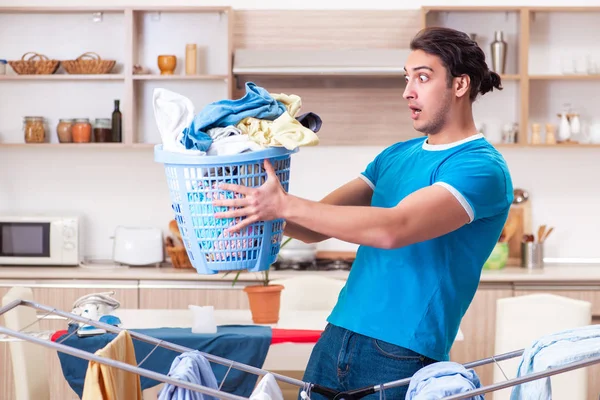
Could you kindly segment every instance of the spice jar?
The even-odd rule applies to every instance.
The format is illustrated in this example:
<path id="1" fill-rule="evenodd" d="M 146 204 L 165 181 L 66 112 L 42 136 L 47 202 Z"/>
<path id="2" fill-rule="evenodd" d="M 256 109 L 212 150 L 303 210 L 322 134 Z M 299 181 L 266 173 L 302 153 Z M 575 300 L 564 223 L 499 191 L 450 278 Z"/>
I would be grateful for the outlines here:
<path id="1" fill-rule="evenodd" d="M 60 119 L 56 129 L 58 138 L 60 143 L 69 143 L 73 141 L 72 134 L 72 128 L 74 123 L 74 119 Z"/>
<path id="2" fill-rule="evenodd" d="M 99 118 L 95 120 L 93 132 L 95 142 L 112 142 L 112 123 L 111 119 L 105 118 Z"/>
<path id="3" fill-rule="evenodd" d="M 72 130 L 72 134 L 73 142 L 78 143 L 86 143 L 91 141 L 92 131 L 92 127 L 88 118 L 84 118 L 80 119 L 76 119 L 73 125 Z"/>
<path id="4" fill-rule="evenodd" d="M 45 126 L 44 125 L 45 122 L 43 117 L 39 117 L 25 116 L 24 119 L 24 124 L 23 128 L 24 132 L 24 138 L 26 143 L 44 143 L 46 138 Z"/>

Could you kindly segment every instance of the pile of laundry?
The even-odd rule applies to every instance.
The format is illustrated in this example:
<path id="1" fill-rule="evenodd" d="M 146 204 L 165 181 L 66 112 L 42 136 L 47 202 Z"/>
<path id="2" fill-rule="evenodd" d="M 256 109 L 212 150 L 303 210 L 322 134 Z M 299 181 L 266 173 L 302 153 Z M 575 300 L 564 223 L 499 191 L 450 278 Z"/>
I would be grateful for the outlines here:
<path id="1" fill-rule="evenodd" d="M 245 84 L 246 93 L 243 97 L 234 100 L 226 99 L 207 104 L 196 116 L 193 103 L 186 97 L 163 88 L 156 88 L 153 93 L 153 106 L 156 121 L 162 141 L 164 150 L 192 155 L 231 155 L 251 151 L 261 150 L 270 147 L 284 147 L 290 151 L 302 146 L 314 146 L 320 142 L 316 134 L 322 126 L 322 120 L 317 114 L 310 112 L 299 115 L 302 105 L 301 97 L 293 94 L 271 93 L 251 82 Z"/>

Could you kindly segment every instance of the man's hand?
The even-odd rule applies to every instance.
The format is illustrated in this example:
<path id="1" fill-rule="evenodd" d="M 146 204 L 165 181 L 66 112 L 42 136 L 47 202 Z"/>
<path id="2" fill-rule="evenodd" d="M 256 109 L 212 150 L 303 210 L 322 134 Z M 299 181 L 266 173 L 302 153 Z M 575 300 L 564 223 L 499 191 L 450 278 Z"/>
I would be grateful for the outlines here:
<path id="1" fill-rule="evenodd" d="M 264 160 L 264 167 L 267 174 L 267 179 L 264 184 L 257 188 L 253 188 L 245 186 L 232 184 L 221 184 L 219 188 L 225 190 L 240 194 L 244 196 L 243 198 L 214 200 L 212 205 L 227 207 L 234 209 L 225 212 L 215 213 L 215 218 L 244 218 L 241 222 L 227 229 L 226 232 L 231 233 L 236 232 L 257 221 L 267 221 L 282 218 L 284 201 L 287 194 L 281 185 L 272 165 L 268 160 Z"/>

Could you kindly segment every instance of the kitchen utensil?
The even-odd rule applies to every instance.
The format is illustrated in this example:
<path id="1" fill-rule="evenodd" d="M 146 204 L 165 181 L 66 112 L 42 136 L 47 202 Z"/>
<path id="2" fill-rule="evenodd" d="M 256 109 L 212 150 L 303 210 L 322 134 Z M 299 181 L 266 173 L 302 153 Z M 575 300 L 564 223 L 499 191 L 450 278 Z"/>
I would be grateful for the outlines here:
<path id="1" fill-rule="evenodd" d="M 521 262 L 521 267 L 529 269 L 539 269 L 543 268 L 544 262 L 543 257 L 544 259 L 543 244 L 541 243 L 535 243 L 531 241 L 527 241 L 522 243 Z"/>
<path id="2" fill-rule="evenodd" d="M 529 193 L 523 189 L 517 188 L 513 190 L 513 195 L 514 199 L 513 200 L 513 204 L 519 204 L 524 202 L 528 200 L 529 196 Z"/>
<path id="3" fill-rule="evenodd" d="M 552 231 L 553 231 L 554 227 L 551 227 L 540 240 L 541 243 L 545 242 L 545 241 Z"/>
<path id="4" fill-rule="evenodd" d="M 128 265 L 147 265 L 161 263 L 164 259 L 162 230 L 151 227 L 134 227 L 118 226 L 115 231 L 113 253 L 113 261 Z"/>
<path id="5" fill-rule="evenodd" d="M 523 237 L 522 242 L 534 242 L 534 235 L 532 234 L 524 234 Z"/>
<path id="6" fill-rule="evenodd" d="M 291 239 L 285 246 L 281 248 L 278 255 L 278 259 L 283 262 L 296 263 L 313 262 L 316 258 L 317 248 L 316 244 L 308 244 L 295 239 Z M 285 241 L 286 237 L 282 240 Z"/>
<path id="7" fill-rule="evenodd" d="M 518 221 L 517 217 L 513 214 L 509 214 L 508 220 L 504 227 L 501 235 L 500 242 L 509 242 L 517 230 L 518 226 Z"/>
<path id="8" fill-rule="evenodd" d="M 546 229 L 546 225 L 541 225 L 538 229 L 537 239 L 538 243 L 541 243 L 543 240 L 544 234 Z"/>

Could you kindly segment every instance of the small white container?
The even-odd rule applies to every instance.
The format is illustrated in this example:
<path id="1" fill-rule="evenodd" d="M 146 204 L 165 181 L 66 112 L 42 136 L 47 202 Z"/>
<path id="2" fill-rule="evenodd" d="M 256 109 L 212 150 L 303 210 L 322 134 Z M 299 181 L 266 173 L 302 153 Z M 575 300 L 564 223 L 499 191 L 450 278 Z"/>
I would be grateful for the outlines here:
<path id="1" fill-rule="evenodd" d="M 0 75 L 6 75 L 7 61 L 2 59 L 0 59 Z"/>
<path id="2" fill-rule="evenodd" d="M 193 318 L 192 333 L 199 333 L 212 334 L 217 333 L 217 327 L 214 312 L 214 306 L 204 306 L 188 305 L 188 308 L 193 312 Z"/>

